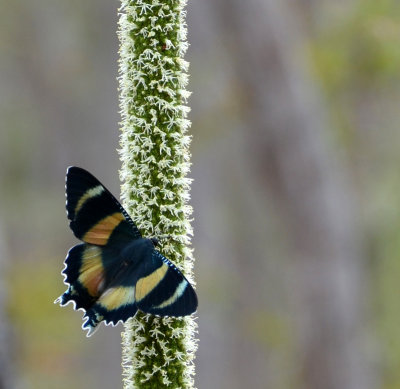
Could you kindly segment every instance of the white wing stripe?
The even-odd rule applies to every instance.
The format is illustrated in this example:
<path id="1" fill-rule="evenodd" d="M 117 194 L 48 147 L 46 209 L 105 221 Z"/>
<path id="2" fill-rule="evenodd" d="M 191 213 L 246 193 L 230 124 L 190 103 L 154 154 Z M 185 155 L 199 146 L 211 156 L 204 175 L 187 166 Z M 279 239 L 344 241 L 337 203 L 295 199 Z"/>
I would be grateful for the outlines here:
<path id="1" fill-rule="evenodd" d="M 152 308 L 159 309 L 160 309 L 170 305 L 174 303 L 178 298 L 182 296 L 188 284 L 189 283 L 185 280 L 183 280 L 179 285 L 176 290 L 174 294 L 168 299 L 166 300 L 161 304 L 157 306 L 156 306 Z"/>

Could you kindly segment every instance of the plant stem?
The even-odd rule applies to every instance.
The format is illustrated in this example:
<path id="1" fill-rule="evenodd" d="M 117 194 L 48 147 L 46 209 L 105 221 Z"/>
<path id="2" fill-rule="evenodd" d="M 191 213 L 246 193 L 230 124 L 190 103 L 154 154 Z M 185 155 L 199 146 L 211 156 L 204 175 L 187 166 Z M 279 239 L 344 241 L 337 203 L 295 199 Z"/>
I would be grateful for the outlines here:
<path id="1" fill-rule="evenodd" d="M 182 269 L 189 281 L 193 283 L 192 275 L 193 259 L 189 236 L 193 233 L 190 223 L 191 208 L 188 204 L 191 180 L 187 176 L 190 166 L 189 137 L 186 132 L 191 123 L 186 117 L 189 110 L 185 103 L 189 93 L 186 89 L 188 63 L 182 58 L 186 50 L 185 0 L 160 1 L 156 0 L 122 0 L 118 34 L 120 41 L 119 82 L 121 117 L 120 157 L 122 164 L 120 175 L 122 182 L 121 196 L 124 205 L 145 236 L 169 235 L 171 239 L 161 240 L 161 252 Z M 126 323 L 123 335 L 123 374 L 124 388 L 194 388 L 194 353 L 197 347 L 194 337 L 196 323 L 192 317 L 179 318 L 157 317 L 140 312 Z"/>

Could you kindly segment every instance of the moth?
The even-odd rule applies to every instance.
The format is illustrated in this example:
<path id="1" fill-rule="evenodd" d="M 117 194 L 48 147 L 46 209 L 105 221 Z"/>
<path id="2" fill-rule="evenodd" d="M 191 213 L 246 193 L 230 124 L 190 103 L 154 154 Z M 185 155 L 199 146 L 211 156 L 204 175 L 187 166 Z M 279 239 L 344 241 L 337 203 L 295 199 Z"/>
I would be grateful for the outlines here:
<path id="1" fill-rule="evenodd" d="M 64 262 L 65 266 L 62 272 L 67 289 L 55 302 L 63 306 L 72 301 L 76 310 L 82 309 L 84 312 L 82 329 L 88 330 L 87 336 L 91 336 L 100 323 L 115 325 L 134 316 L 138 310 L 155 315 L 179 317 L 189 315 L 196 311 L 198 303 L 194 289 L 178 268 L 156 249 L 158 242 L 157 238 L 144 238 L 128 214 L 115 197 L 89 172 L 79 167 L 68 167 L 66 177 L 66 208 L 71 230 L 77 238 L 83 242 L 71 248 Z"/>

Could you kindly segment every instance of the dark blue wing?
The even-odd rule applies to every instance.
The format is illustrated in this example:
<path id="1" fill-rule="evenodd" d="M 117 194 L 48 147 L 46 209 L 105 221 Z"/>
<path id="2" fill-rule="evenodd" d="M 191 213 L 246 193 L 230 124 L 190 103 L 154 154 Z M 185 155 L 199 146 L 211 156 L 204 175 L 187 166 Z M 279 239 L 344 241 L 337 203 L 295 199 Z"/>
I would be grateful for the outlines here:
<path id="1" fill-rule="evenodd" d="M 159 252 L 153 249 L 151 264 L 151 268 L 148 262 L 142 265 L 142 269 L 139 270 L 139 277 L 136 283 L 135 298 L 137 307 L 144 312 L 164 316 L 183 316 L 188 315 L 196 311 L 198 303 L 196 294 L 193 288 L 177 267 L 174 265 Z"/>
<path id="2" fill-rule="evenodd" d="M 135 224 L 121 205 L 109 191 L 91 174 L 82 168 L 76 167 L 69 167 L 67 171 L 66 182 L 66 207 L 71 229 L 77 238 L 87 243 L 98 245 L 105 245 L 113 241 L 118 242 L 126 242 L 136 239 L 141 238 L 141 234 Z"/>
<path id="3" fill-rule="evenodd" d="M 92 245 L 84 243 L 71 248 L 65 261 L 65 267 L 63 271 L 68 288 L 66 292 L 58 298 L 55 302 L 63 306 L 73 301 L 75 309 L 83 309 L 85 313 L 83 328 L 89 330 L 88 337 L 92 334 L 101 320 L 108 324 L 116 325 L 120 321 L 125 321 L 136 314 L 137 308 L 135 302 L 135 272 L 133 268 L 129 269 L 121 256 L 119 250 L 112 247 Z M 130 284 L 127 280 L 131 279 Z"/>

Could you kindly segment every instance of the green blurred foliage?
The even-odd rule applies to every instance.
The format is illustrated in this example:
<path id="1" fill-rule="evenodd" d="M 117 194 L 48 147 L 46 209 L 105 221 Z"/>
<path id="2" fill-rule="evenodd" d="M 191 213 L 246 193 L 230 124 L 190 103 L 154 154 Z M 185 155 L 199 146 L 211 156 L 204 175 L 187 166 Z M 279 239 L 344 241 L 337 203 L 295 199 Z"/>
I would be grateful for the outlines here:
<path id="1" fill-rule="evenodd" d="M 332 111 L 332 117 L 337 128 L 341 143 L 354 142 L 359 140 L 354 134 L 360 108 L 359 105 L 367 96 L 376 102 L 391 98 L 393 94 L 397 94 L 397 90 L 400 79 L 400 47 L 399 43 L 400 35 L 400 4 L 394 0 L 375 1 L 369 0 L 363 0 L 354 2 L 328 5 L 325 18 L 310 41 L 311 66 L 320 80 Z"/>
<path id="2" fill-rule="evenodd" d="M 335 21 L 329 23 L 318 31 L 318 35 L 312 42 L 314 58 L 319 75 L 328 93 L 332 95 L 352 91 L 357 92 L 361 89 L 381 88 L 393 83 L 394 80 L 399 81 L 400 49 L 398 42 L 400 35 L 400 4 L 394 0 L 374 1 L 360 1 L 351 7 L 350 12 L 340 13 L 334 17 Z"/>
<path id="3" fill-rule="evenodd" d="M 352 174 L 359 196 L 363 217 L 360 223 L 365 230 L 367 253 L 369 257 L 370 271 L 369 285 L 371 294 L 368 299 L 374 302 L 370 329 L 378 344 L 373 344 L 376 366 L 382 370 L 382 389 L 396 389 L 400 387 L 400 339 L 399 335 L 400 311 L 399 297 L 400 291 L 400 152 L 400 139 L 398 104 L 400 98 L 400 3 L 395 0 L 374 1 L 365 0 L 346 5 L 327 7 L 332 11 L 325 24 L 321 24 L 310 43 L 310 55 L 312 67 L 323 86 L 333 122 L 337 131 L 336 136 L 338 148 L 344 152 L 352 163 Z"/>
<path id="4" fill-rule="evenodd" d="M 54 276 L 60 272 L 60 264 L 56 262 L 47 253 L 35 252 L 35 260 L 22 261 L 16 261 L 8 277 L 10 302 L 9 309 L 10 317 L 15 324 L 14 331 L 18 334 L 16 341 L 20 357 L 18 369 L 24 372 L 24 379 L 29 383 L 29 387 L 37 389 L 44 387 L 66 389 L 71 387 L 70 376 L 72 371 L 80 371 L 79 375 L 73 378 L 73 387 L 84 387 L 86 383 L 90 387 L 94 387 L 95 383 L 91 378 L 91 374 L 81 367 L 83 350 L 87 346 L 81 341 L 79 319 L 78 315 L 74 315 L 67 309 L 61 310 L 59 306 L 52 303 L 50 296 L 57 297 L 62 291 L 59 277 Z M 63 334 L 68 334 L 67 341 Z"/>

